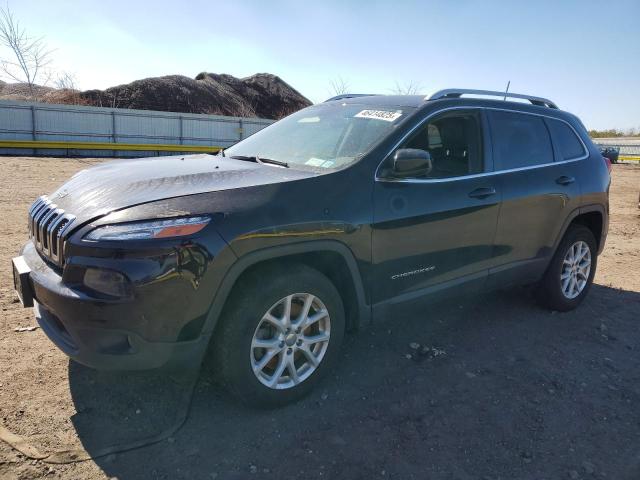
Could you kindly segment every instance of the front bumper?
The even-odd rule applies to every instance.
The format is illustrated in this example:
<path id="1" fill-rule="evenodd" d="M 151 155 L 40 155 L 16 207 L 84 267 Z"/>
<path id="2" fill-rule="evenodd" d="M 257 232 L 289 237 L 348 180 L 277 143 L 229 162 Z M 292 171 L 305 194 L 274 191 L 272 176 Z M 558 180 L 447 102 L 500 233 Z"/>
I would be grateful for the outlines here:
<path id="1" fill-rule="evenodd" d="M 173 290 L 175 295 L 170 304 L 177 308 L 181 302 L 189 302 L 189 298 L 180 298 L 178 286 L 179 274 L 174 281 L 152 283 L 150 287 L 136 291 L 131 298 L 109 300 L 97 297 L 81 289 L 71 287 L 64 283 L 61 275 L 44 261 L 30 242 L 23 248 L 22 257 L 30 269 L 28 279 L 33 296 L 36 318 L 43 331 L 57 347 L 74 360 L 90 367 L 102 370 L 145 370 L 167 366 L 198 367 L 208 344 L 208 339 L 198 331 L 186 339 L 180 338 L 185 326 L 190 324 L 189 318 L 176 318 L 176 309 L 161 304 L 167 301 L 166 288 Z M 181 311 L 190 311 L 186 306 Z"/>
<path id="2" fill-rule="evenodd" d="M 198 367 L 206 348 L 206 343 L 201 336 L 198 340 L 182 342 L 150 342 L 130 331 L 120 330 L 85 328 L 76 330 L 69 326 L 70 322 L 64 322 L 36 301 L 34 307 L 36 319 L 42 330 L 57 347 L 76 362 L 100 370 L 146 370 L 164 367 Z"/>
<path id="3" fill-rule="evenodd" d="M 36 318 L 41 329 L 53 343 L 68 356 L 79 363 L 100 370 L 147 370 L 163 367 L 198 367 L 206 348 L 206 342 L 201 338 L 186 342 L 148 342 L 135 333 L 124 330 L 104 330 L 87 328 L 80 330 L 70 330 L 65 323 L 36 301 L 34 307 Z"/>

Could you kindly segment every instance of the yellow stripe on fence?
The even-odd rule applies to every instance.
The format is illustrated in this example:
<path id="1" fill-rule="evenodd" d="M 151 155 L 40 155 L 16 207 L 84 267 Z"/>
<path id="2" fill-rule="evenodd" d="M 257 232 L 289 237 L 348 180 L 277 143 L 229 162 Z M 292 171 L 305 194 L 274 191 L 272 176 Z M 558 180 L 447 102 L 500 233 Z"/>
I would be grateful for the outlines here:
<path id="1" fill-rule="evenodd" d="M 168 144 L 142 144 L 120 143 L 96 142 L 72 142 L 50 141 L 28 141 L 0 140 L 0 148 L 24 149 L 60 149 L 65 150 L 69 149 L 78 150 L 114 150 L 137 151 L 164 151 L 187 152 L 218 152 L 223 147 L 206 145 L 190 145 Z"/>
<path id="2" fill-rule="evenodd" d="M 130 151 L 157 151 L 180 152 L 217 152 L 224 147 L 209 145 L 196 145 L 162 144 L 114 143 L 104 142 L 75 142 L 24 140 L 0 140 L 0 148 L 15 149 L 50 149 L 73 150 L 107 150 Z M 618 160 L 627 161 L 635 161 L 640 162 L 640 155 L 620 155 Z"/>

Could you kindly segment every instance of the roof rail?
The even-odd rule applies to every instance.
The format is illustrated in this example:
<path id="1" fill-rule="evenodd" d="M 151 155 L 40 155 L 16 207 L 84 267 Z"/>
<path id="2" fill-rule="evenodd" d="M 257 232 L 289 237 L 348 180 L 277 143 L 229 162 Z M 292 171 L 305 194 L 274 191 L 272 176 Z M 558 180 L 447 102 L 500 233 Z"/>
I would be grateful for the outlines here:
<path id="1" fill-rule="evenodd" d="M 340 100 L 344 99 L 360 97 L 367 96 L 375 96 L 378 94 L 342 94 L 335 96 L 324 101 L 326 102 Z"/>
<path id="2" fill-rule="evenodd" d="M 528 100 L 531 104 L 556 109 L 558 109 L 557 105 L 550 100 L 545 98 L 522 94 L 484 90 L 462 89 L 453 88 L 441 90 L 424 99 L 427 100 L 434 100 L 448 98 L 459 98 L 463 95 L 468 94 L 476 95 L 495 96 L 503 97 L 503 99 L 510 98 L 516 98 Z"/>

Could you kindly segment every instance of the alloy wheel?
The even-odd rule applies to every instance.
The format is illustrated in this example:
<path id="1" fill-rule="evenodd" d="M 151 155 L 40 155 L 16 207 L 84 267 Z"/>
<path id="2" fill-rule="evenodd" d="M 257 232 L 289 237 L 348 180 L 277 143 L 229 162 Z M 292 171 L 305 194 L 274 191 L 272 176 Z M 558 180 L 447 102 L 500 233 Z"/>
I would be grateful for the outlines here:
<path id="1" fill-rule="evenodd" d="M 273 389 L 286 389 L 294 387 L 308 378 L 320 365 L 329 345 L 331 321 L 328 310 L 319 298 L 309 293 L 295 293 L 280 299 L 263 315 L 253 335 L 250 352 L 250 360 L 253 373 L 263 385 Z"/>
<path id="2" fill-rule="evenodd" d="M 591 250 L 586 242 L 580 240 L 571 245 L 564 257 L 560 280 L 563 295 L 568 299 L 574 299 L 583 291 L 588 282 L 589 276 L 591 269 Z"/>

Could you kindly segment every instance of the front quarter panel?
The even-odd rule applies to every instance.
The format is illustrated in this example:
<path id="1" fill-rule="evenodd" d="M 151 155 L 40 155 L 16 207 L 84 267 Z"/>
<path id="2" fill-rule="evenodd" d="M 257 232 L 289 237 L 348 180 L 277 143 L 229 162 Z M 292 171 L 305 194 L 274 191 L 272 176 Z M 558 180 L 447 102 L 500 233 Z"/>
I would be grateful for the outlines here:
<path id="1" fill-rule="evenodd" d="M 281 185 L 272 185 L 237 191 L 226 191 L 218 203 L 225 206 L 224 214 L 217 218 L 217 224 L 220 234 L 226 240 L 237 257 L 241 258 L 258 250 L 313 241 L 337 241 L 346 246 L 356 260 L 359 274 L 363 278 L 367 276 L 371 258 L 371 222 L 372 210 L 371 199 L 373 184 L 372 175 L 368 178 L 361 175 L 358 169 L 348 169 Z"/>

